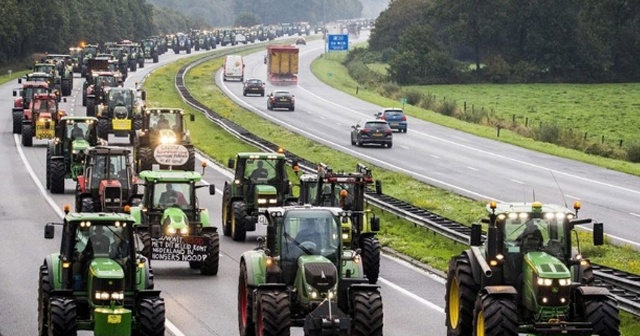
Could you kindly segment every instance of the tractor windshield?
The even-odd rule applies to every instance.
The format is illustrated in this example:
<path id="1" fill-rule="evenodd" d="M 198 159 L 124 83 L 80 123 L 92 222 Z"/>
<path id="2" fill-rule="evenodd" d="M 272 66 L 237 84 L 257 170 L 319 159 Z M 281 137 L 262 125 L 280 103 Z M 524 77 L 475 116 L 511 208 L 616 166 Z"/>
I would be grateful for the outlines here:
<path id="1" fill-rule="evenodd" d="M 183 209 L 191 209 L 193 203 L 191 198 L 193 185 L 189 183 L 177 183 L 156 183 L 153 188 L 153 208 L 164 209 L 173 206 L 177 206 Z"/>
<path id="2" fill-rule="evenodd" d="M 79 120 L 79 121 L 68 120 L 66 123 L 65 139 L 70 141 L 77 140 L 88 140 L 91 132 L 94 126 L 92 122 L 90 121 Z"/>
<path id="3" fill-rule="evenodd" d="M 272 159 L 268 159 L 247 159 L 245 165 L 244 174 L 244 178 L 254 183 L 274 183 L 281 182 L 285 173 L 284 170 L 284 160 Z"/>
<path id="4" fill-rule="evenodd" d="M 179 119 L 176 114 L 172 113 L 159 113 L 150 115 L 150 127 L 152 131 L 155 130 L 167 129 L 172 130 L 175 132 L 179 131 L 180 126 L 178 123 Z"/>
<path id="5" fill-rule="evenodd" d="M 292 261 L 296 260 L 300 255 L 322 255 L 335 262 L 340 242 L 340 234 L 335 216 L 329 210 L 311 210 L 291 211 L 287 212 L 282 219 L 282 231 L 283 237 L 281 250 L 282 258 Z"/>
<path id="6" fill-rule="evenodd" d="M 507 218 L 505 221 L 505 241 L 510 252 L 520 252 L 520 248 L 533 249 L 545 251 L 555 256 L 560 257 L 565 254 L 565 245 L 567 237 L 564 228 L 565 223 L 563 219 L 557 219 L 552 216 L 543 216 L 540 218 Z"/>
<path id="7" fill-rule="evenodd" d="M 117 81 L 116 77 L 112 76 L 97 76 L 95 84 L 96 82 L 99 87 L 113 87 L 117 86 Z"/>
<path id="8" fill-rule="evenodd" d="M 127 90 L 111 90 L 108 95 L 109 107 L 121 106 L 125 106 L 129 109 L 132 105 L 133 99 L 131 91 Z"/>
<path id="9" fill-rule="evenodd" d="M 125 155 L 97 155 L 93 157 L 91 176 L 91 189 L 98 189 L 101 180 L 106 179 L 117 179 L 123 188 L 128 189 L 130 178 Z"/>
<path id="10" fill-rule="evenodd" d="M 83 224 L 89 226 L 82 227 L 80 223 L 76 232 L 75 243 L 75 255 L 82 261 L 88 262 L 97 257 L 102 257 L 114 259 L 122 264 L 124 264 L 130 256 L 131 242 L 129 238 L 131 235 L 131 226 L 117 222 L 117 226 L 110 223 L 107 225 L 95 224 L 87 221 Z"/>

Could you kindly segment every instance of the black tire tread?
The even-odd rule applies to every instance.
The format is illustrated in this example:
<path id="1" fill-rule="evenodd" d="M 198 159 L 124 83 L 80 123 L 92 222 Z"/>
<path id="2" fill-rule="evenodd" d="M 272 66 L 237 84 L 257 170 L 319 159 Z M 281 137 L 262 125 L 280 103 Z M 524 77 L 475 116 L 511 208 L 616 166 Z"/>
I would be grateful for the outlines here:
<path id="1" fill-rule="evenodd" d="M 71 299 L 53 297 L 49 300 L 48 323 L 49 335 L 58 336 L 73 336 L 77 335 L 77 314 L 75 301 Z"/>
<path id="2" fill-rule="evenodd" d="M 231 236 L 234 241 L 246 241 L 246 228 L 245 223 L 247 215 L 247 211 L 245 202 L 240 201 L 234 201 L 233 204 L 232 215 Z"/>
<path id="3" fill-rule="evenodd" d="M 353 295 L 353 307 L 354 311 L 352 336 L 383 336 L 383 305 L 381 296 L 378 291 L 356 291 Z"/>
<path id="4" fill-rule="evenodd" d="M 378 239 L 372 236 L 363 237 L 360 245 L 363 264 L 364 273 L 368 280 L 370 284 L 374 284 L 378 281 L 380 266 L 380 251 L 381 247 Z"/>
<path id="5" fill-rule="evenodd" d="M 21 135 L 22 145 L 26 147 L 31 147 L 33 144 L 34 129 L 32 124 L 23 124 L 21 128 Z"/>
<path id="6" fill-rule="evenodd" d="M 475 310 L 476 318 L 474 318 L 474 329 L 477 329 L 477 314 L 482 311 L 484 318 L 484 335 L 489 336 L 518 336 L 518 309 L 513 297 L 507 296 L 499 296 L 485 295 L 476 299 Z"/>
<path id="7" fill-rule="evenodd" d="M 49 168 L 50 178 L 50 189 L 51 193 L 56 194 L 63 194 L 65 191 L 65 178 L 66 172 L 65 165 L 63 160 L 51 160 Z"/>
<path id="8" fill-rule="evenodd" d="M 202 275 L 207 275 L 212 276 L 218 274 L 219 265 L 220 245 L 219 236 L 217 232 L 213 233 L 205 233 L 204 236 L 209 238 L 208 254 L 205 260 L 201 262 L 200 269 Z"/>
<path id="9" fill-rule="evenodd" d="M 159 297 L 154 297 L 152 298 L 147 298 L 141 299 L 138 308 L 138 314 L 137 335 L 144 336 L 165 336 L 165 306 L 164 299 Z"/>
<path id="10" fill-rule="evenodd" d="M 261 318 L 262 330 L 261 336 L 286 336 L 290 335 L 291 320 L 290 319 L 289 296 L 287 292 L 280 290 L 270 290 L 268 291 L 261 291 L 258 296 L 259 297 L 258 308 L 258 318 Z"/>
<path id="11" fill-rule="evenodd" d="M 584 299 L 584 316 L 585 320 L 591 322 L 593 326 L 593 333 L 598 335 L 619 336 L 620 334 L 619 328 L 620 324 L 619 311 L 616 300 L 609 296 L 598 296 L 596 297 Z"/>
<path id="12" fill-rule="evenodd" d="M 462 254 L 451 259 L 448 266 L 445 297 L 446 307 L 445 306 L 447 333 L 448 336 L 463 336 L 472 335 L 473 321 L 473 310 L 477 294 L 479 290 L 479 286 L 474 282 L 469 259 L 466 254 Z M 459 284 L 460 302 L 459 322 L 456 329 L 451 325 L 449 313 L 450 303 L 448 297 L 453 279 L 457 279 Z"/>

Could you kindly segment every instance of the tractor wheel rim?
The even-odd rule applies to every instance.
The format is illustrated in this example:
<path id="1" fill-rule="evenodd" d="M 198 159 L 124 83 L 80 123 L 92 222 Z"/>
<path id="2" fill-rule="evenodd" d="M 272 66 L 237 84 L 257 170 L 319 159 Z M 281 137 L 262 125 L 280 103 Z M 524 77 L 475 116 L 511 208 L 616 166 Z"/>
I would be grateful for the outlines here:
<path id="1" fill-rule="evenodd" d="M 458 279 L 453 279 L 450 285 L 449 292 L 449 322 L 452 328 L 456 329 L 459 323 L 460 307 L 460 297 Z"/>
<path id="2" fill-rule="evenodd" d="M 247 297 L 246 282 L 242 284 L 241 289 L 241 296 L 240 300 L 241 308 L 241 318 L 243 326 L 246 330 L 247 324 L 248 311 L 247 302 Z"/>
<path id="3" fill-rule="evenodd" d="M 478 314 L 476 324 L 476 336 L 484 336 L 485 331 L 485 327 L 484 325 L 485 320 L 483 311 L 480 311 Z"/>
<path id="4" fill-rule="evenodd" d="M 262 309 L 261 306 L 258 312 L 258 319 L 256 324 L 257 328 L 257 336 L 262 336 L 263 334 L 262 313 Z"/>

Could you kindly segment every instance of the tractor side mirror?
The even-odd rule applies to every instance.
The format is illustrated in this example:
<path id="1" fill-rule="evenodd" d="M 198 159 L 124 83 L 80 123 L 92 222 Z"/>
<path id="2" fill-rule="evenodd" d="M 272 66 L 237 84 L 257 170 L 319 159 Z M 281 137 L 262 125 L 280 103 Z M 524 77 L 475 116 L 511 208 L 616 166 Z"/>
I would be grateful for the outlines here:
<path id="1" fill-rule="evenodd" d="M 22 78 L 18 78 L 18 83 L 21 84 L 22 82 Z"/>
<path id="2" fill-rule="evenodd" d="M 474 223 L 471 227 L 471 234 L 469 240 L 469 245 L 472 246 L 481 246 L 482 244 L 482 227 L 480 224 Z"/>
<path id="3" fill-rule="evenodd" d="M 598 246 L 603 245 L 604 241 L 604 238 L 603 223 L 594 223 L 593 226 L 593 242 L 594 246 Z"/>
<path id="4" fill-rule="evenodd" d="M 162 231 L 161 226 L 156 224 L 155 225 L 151 225 L 150 229 L 151 233 L 150 231 L 151 238 L 157 239 L 161 237 Z"/>
<path id="5" fill-rule="evenodd" d="M 63 102 L 67 103 L 65 102 L 67 102 L 67 98 L 65 96 L 63 99 Z"/>
<path id="6" fill-rule="evenodd" d="M 375 190 L 376 194 L 381 195 L 382 193 L 382 184 L 381 180 L 376 180 L 375 183 Z"/>
<path id="7" fill-rule="evenodd" d="M 190 121 L 193 122 L 195 121 L 195 115 L 194 114 L 190 114 Z"/>
<path id="8" fill-rule="evenodd" d="M 376 232 L 380 230 L 380 218 L 378 217 L 375 217 L 371 218 L 370 226 L 372 231 Z"/>
<path id="9" fill-rule="evenodd" d="M 146 100 L 146 91 L 142 90 L 144 91 L 141 91 L 141 100 Z"/>
<path id="10" fill-rule="evenodd" d="M 44 235 L 45 239 L 53 239 L 55 235 L 55 228 L 53 224 L 54 223 L 47 223 L 45 226 Z"/>
<path id="11" fill-rule="evenodd" d="M 14 90 L 13 92 L 13 96 L 16 97 L 17 95 L 17 91 Z"/>
<path id="12" fill-rule="evenodd" d="M 212 184 L 210 184 L 209 187 L 209 194 L 211 195 L 215 195 L 215 186 Z"/>
<path id="13" fill-rule="evenodd" d="M 235 163 L 234 159 L 229 159 L 228 162 L 228 168 L 233 169 L 235 167 Z"/>

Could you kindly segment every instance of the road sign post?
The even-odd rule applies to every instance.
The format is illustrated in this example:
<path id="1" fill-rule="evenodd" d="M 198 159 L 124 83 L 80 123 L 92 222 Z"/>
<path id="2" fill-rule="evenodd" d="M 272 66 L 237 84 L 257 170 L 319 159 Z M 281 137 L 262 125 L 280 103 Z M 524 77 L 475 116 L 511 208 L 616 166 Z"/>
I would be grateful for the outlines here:
<path id="1" fill-rule="evenodd" d="M 329 34 L 327 39 L 328 49 L 330 51 L 347 51 L 348 49 L 348 34 Z"/>

